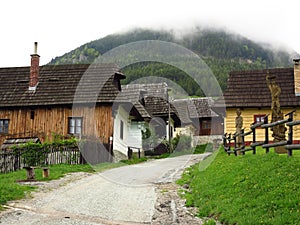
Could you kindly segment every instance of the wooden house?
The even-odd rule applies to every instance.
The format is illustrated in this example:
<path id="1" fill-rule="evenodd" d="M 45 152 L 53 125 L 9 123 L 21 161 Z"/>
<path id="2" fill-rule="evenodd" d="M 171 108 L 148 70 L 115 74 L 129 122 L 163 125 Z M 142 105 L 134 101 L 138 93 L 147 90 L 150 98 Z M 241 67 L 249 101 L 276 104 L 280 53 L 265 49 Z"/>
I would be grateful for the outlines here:
<path id="1" fill-rule="evenodd" d="M 223 134 L 223 124 L 224 126 L 223 116 L 215 111 L 215 102 L 213 98 L 209 97 L 205 97 L 203 98 L 196 98 L 182 99 L 174 100 L 173 104 L 177 110 L 179 115 L 182 122 L 181 127 L 177 129 L 179 133 L 188 135 L 193 136 L 194 141 L 194 145 L 200 144 L 202 143 L 211 142 L 215 139 L 221 139 L 221 135 Z"/>
<path id="2" fill-rule="evenodd" d="M 152 143 L 151 151 L 160 144 L 162 140 L 169 138 L 169 129 L 170 131 L 170 138 L 173 138 L 175 129 L 180 123 L 179 117 L 171 104 L 169 111 L 168 92 L 168 87 L 166 83 L 151 83 L 149 84 L 130 84 L 122 86 L 122 91 L 116 99 L 117 104 L 114 105 L 115 110 L 114 133 L 113 137 L 114 143 L 114 147 L 113 145 L 115 155 L 118 154 L 117 158 L 123 158 L 127 155 L 128 147 L 130 147 L 134 152 L 148 150 L 148 147 L 142 143 L 142 131 L 145 131 L 149 125 L 155 130 L 155 134 L 153 133 L 150 135 L 157 135 L 157 143 Z M 170 130 L 169 127 L 169 114 L 170 116 Z"/>
<path id="3" fill-rule="evenodd" d="M 225 131 L 227 133 L 235 133 L 235 121 L 237 108 L 241 109 L 243 120 L 243 127 L 245 128 L 245 132 L 250 130 L 250 125 L 256 122 L 261 122 L 264 116 L 271 115 L 271 94 L 266 81 L 267 70 L 255 70 L 251 71 L 234 71 L 229 74 L 227 89 L 224 93 L 224 97 L 226 106 Z M 297 110 L 294 114 L 294 120 L 300 120 L 300 98 L 298 89 L 299 85 L 300 73 L 299 60 L 294 60 L 294 68 L 277 68 L 268 70 L 270 75 L 276 77 L 276 82 L 281 89 L 280 100 L 281 109 L 284 115 L 294 110 Z M 264 129 L 257 129 L 257 141 L 264 141 Z M 295 126 L 294 131 L 295 143 L 299 142 L 300 138 L 300 129 Z M 246 142 L 250 142 L 252 139 L 251 135 L 246 137 Z M 273 140 L 271 131 L 270 133 L 269 140 Z M 272 116 L 269 116 L 269 122 Z"/>
<path id="4" fill-rule="evenodd" d="M 98 140 L 106 146 L 109 145 L 110 138 L 113 134 L 113 116 L 112 107 L 114 100 L 121 90 L 120 80 L 126 78 L 114 64 L 78 65 L 49 65 L 39 66 L 39 56 L 36 51 L 31 57 L 31 67 L 0 68 L 0 77 L 2 86 L 0 90 L 0 145 L 8 138 L 37 137 L 43 142 L 48 140 L 51 141 L 53 135 L 59 135 L 66 136 L 71 135 L 88 138 L 91 137 Z"/>

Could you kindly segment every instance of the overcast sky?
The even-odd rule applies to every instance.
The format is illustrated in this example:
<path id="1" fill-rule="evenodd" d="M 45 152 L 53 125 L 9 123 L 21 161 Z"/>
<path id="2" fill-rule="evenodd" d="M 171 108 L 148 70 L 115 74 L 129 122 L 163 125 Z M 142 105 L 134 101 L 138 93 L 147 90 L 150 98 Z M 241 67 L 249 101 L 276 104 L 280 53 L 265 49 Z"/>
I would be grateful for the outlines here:
<path id="1" fill-rule="evenodd" d="M 206 25 L 214 27 L 222 27 L 252 39 L 290 48 L 300 53 L 300 2 L 295 0 L 288 1 L 270 1 L 256 0 L 238 1 L 228 0 L 224 1 L 208 0 L 186 0 L 182 1 L 172 0 L 153 0 L 149 1 L 137 0 L 108 0 L 104 1 L 88 0 L 10 0 L 0 2 L 0 24 L 1 28 L 0 43 L 0 67 L 30 66 L 30 56 L 33 52 L 33 45 L 35 41 L 39 42 L 38 52 L 41 57 L 41 64 L 47 64 L 51 59 L 70 51 L 79 46 L 93 40 L 118 32 L 122 32 L 135 27 L 177 29 L 185 30 L 197 25 Z"/>

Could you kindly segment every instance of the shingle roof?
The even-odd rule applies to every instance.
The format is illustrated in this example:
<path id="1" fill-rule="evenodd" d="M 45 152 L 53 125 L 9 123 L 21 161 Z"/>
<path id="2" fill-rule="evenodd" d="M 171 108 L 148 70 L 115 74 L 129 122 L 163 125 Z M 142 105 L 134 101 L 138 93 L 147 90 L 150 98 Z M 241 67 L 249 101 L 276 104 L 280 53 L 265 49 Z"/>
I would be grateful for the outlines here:
<path id="1" fill-rule="evenodd" d="M 151 117 L 156 116 L 160 116 L 164 117 L 168 116 L 169 109 L 168 98 L 168 85 L 165 83 L 149 83 L 147 84 L 131 84 L 124 86 L 123 85 L 124 90 L 129 89 L 131 90 L 131 93 L 141 93 L 141 97 L 140 98 L 143 102 L 144 107 L 147 111 Z M 175 108 L 171 103 L 170 109 L 171 115 L 177 124 L 179 123 L 179 119 Z"/>
<path id="2" fill-rule="evenodd" d="M 28 90 L 30 67 L 0 68 L 0 77 L 1 81 L 0 96 L 0 107 L 29 106 L 43 106 L 50 105 L 73 104 L 75 91 L 77 94 L 77 101 L 85 103 L 91 101 L 111 103 L 119 93 L 118 80 L 126 77 L 117 71 L 120 69 L 114 64 L 81 65 L 76 65 L 59 65 L 55 66 L 51 65 L 40 66 L 39 83 L 35 93 L 31 92 Z M 81 84 L 79 87 L 78 85 L 81 80 Z M 81 79 L 84 75 L 85 79 Z M 77 92 L 75 90 L 80 87 Z"/>
<path id="3" fill-rule="evenodd" d="M 186 100 L 185 99 L 183 100 L 174 100 L 172 103 L 176 109 L 178 113 L 181 123 L 181 125 L 187 125 L 192 123 L 192 122 L 189 115 L 188 104 Z"/>
<path id="4" fill-rule="evenodd" d="M 214 102 L 212 98 L 206 98 L 194 98 L 182 99 L 174 100 L 172 103 L 175 107 L 178 112 L 178 113 L 183 124 L 187 124 L 191 123 L 191 119 L 195 119 L 211 117 L 218 117 L 218 114 L 214 112 L 212 108 L 213 108 Z"/>
<path id="5" fill-rule="evenodd" d="M 190 103 L 189 101 L 189 113 L 191 118 L 196 118 L 213 117 L 218 117 L 219 115 L 215 112 L 213 110 L 214 105 L 214 101 L 212 98 L 208 97 L 204 98 L 192 98 Z M 194 108 L 196 109 L 193 109 Z"/>
<path id="6" fill-rule="evenodd" d="M 122 85 L 122 90 L 120 94 L 118 95 L 117 100 L 117 101 L 124 102 L 130 102 L 137 110 L 141 116 L 142 117 L 145 119 L 146 118 L 151 118 L 151 116 L 147 111 L 141 102 L 142 98 L 142 90 L 132 88 L 132 85 Z"/>
<path id="7" fill-rule="evenodd" d="M 226 107 L 271 107 L 271 95 L 268 87 L 266 81 L 266 76 L 267 70 L 254 70 L 252 71 L 235 71 L 230 73 L 227 85 L 227 89 L 224 93 L 224 97 L 226 105 Z M 276 83 L 281 87 L 280 102 L 281 106 L 286 107 L 294 107 L 300 105 L 300 97 L 296 97 L 294 91 L 294 72 L 293 68 L 284 68 L 280 69 L 269 69 L 270 76 L 276 76 Z"/>

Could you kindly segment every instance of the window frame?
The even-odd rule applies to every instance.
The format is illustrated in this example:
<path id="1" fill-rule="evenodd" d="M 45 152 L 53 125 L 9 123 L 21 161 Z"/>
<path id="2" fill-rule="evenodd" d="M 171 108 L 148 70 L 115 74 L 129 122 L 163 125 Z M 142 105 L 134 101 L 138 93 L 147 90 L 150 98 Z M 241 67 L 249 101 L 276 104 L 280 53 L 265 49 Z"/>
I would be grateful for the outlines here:
<path id="1" fill-rule="evenodd" d="M 0 133 L 3 134 L 8 134 L 9 132 L 9 126 L 10 120 L 8 119 L 0 119 Z M 5 123 L 6 121 L 7 123 L 7 124 Z"/>
<path id="2" fill-rule="evenodd" d="M 68 117 L 68 134 L 75 135 L 82 135 L 83 123 L 83 117 Z M 74 120 L 74 126 L 71 126 L 71 121 Z M 80 128 L 80 132 L 76 132 L 78 131 L 78 128 Z M 72 130 L 71 128 L 73 128 L 73 132 Z"/>
<path id="3" fill-rule="evenodd" d="M 266 115 L 267 114 L 255 114 L 253 115 L 254 123 L 258 123 L 263 122 L 265 121 L 263 120 Z"/>
<path id="4" fill-rule="evenodd" d="M 202 123 L 201 129 L 206 130 L 210 130 L 211 128 L 211 121 L 209 120 L 203 120 Z"/>

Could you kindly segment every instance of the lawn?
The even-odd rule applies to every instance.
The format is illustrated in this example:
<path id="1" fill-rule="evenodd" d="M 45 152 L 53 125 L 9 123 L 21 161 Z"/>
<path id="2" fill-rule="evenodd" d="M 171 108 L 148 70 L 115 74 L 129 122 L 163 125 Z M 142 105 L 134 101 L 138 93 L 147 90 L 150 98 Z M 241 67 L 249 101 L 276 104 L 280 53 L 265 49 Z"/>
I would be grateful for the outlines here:
<path id="1" fill-rule="evenodd" d="M 300 224 L 300 151 L 294 151 L 292 156 L 274 154 L 272 148 L 269 154 L 265 154 L 263 149 L 258 149 L 258 154 L 254 155 L 250 152 L 243 156 L 229 156 L 221 149 L 216 157 L 208 167 L 203 170 L 201 163 L 197 164 L 185 171 L 184 176 L 177 182 L 182 185 L 187 183 L 190 187 L 190 191 L 182 190 L 180 192 L 186 200 L 187 206 L 196 206 L 198 209 L 198 217 L 212 217 L 220 221 L 225 224 L 240 224 L 244 225 L 261 224 L 279 225 L 286 224 Z"/>

